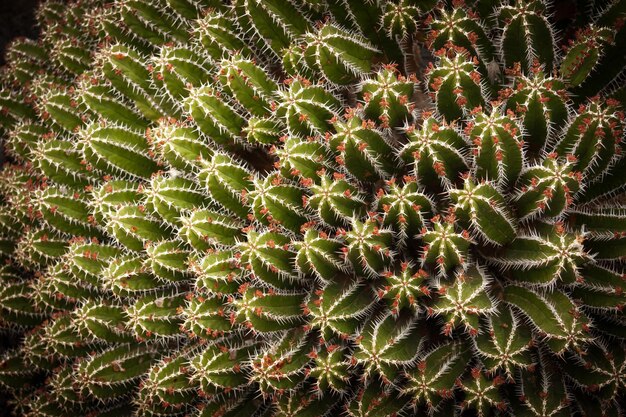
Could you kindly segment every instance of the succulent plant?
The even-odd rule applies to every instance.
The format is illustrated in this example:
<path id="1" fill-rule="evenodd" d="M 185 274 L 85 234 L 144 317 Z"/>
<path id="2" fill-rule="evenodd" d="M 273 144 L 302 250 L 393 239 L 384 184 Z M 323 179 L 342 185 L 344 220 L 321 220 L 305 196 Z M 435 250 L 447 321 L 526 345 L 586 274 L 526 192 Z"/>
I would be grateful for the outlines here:
<path id="1" fill-rule="evenodd" d="M 543 0 L 311 0 L 47 0 L 38 8 L 39 40 L 16 39 L 6 51 L 7 65 L 0 70 L 0 127 L 5 159 L 0 175 L 0 294 L 0 391 L 16 416 L 368 416 L 624 416 L 626 399 L 626 168 L 625 145 L 626 0 L 594 0 L 558 37 L 552 4 Z"/>

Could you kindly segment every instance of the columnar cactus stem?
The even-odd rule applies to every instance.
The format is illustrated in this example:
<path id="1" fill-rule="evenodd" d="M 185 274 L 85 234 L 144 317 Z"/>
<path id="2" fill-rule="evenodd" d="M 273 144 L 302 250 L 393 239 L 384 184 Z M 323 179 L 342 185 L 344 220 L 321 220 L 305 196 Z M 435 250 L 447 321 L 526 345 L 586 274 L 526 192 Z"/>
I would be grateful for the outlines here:
<path id="1" fill-rule="evenodd" d="M 553 38 L 553 29 L 546 16 L 546 7 L 543 2 L 534 0 L 516 0 L 514 5 L 503 5 L 498 12 L 498 19 L 503 29 L 502 42 L 501 47 L 506 67 L 512 67 L 514 63 L 520 63 L 524 71 L 529 71 L 535 59 L 550 73 L 553 67 L 556 53 Z"/>

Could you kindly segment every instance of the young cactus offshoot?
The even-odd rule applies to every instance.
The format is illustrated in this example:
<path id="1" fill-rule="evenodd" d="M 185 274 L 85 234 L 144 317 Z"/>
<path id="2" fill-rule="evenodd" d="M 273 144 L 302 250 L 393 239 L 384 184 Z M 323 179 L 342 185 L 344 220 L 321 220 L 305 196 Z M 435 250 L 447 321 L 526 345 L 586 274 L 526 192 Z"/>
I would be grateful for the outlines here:
<path id="1" fill-rule="evenodd" d="M 11 42 L 0 75 L 0 130 L 5 160 L 0 174 L 0 333 L 13 341 L 0 352 L 0 394 L 15 416 L 242 417 L 422 416 L 437 417 L 506 417 L 626 416 L 626 154 L 625 150 L 626 0 L 564 2 L 567 8 L 580 7 L 569 19 L 549 0 L 45 0 L 36 12 L 41 38 Z"/>

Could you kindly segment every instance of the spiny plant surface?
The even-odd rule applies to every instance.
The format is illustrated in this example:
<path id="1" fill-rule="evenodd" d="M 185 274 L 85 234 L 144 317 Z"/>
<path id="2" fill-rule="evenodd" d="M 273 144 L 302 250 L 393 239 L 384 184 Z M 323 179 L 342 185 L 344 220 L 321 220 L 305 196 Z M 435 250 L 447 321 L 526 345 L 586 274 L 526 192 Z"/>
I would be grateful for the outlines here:
<path id="1" fill-rule="evenodd" d="M 624 131 L 625 0 L 579 2 L 579 13 L 557 34 L 552 5 L 538 0 L 444 2 L 401 0 L 88 0 L 64 2 L 50 0 L 38 9 L 39 40 L 16 40 L 7 51 L 7 65 L 0 73 L 0 127 L 7 159 L 0 174 L 0 322 L 9 347 L 0 355 L 0 388 L 17 416 L 256 416 L 518 416 L 522 417 L 623 416 L 626 370 L 624 294 L 626 243 L 626 167 Z"/>

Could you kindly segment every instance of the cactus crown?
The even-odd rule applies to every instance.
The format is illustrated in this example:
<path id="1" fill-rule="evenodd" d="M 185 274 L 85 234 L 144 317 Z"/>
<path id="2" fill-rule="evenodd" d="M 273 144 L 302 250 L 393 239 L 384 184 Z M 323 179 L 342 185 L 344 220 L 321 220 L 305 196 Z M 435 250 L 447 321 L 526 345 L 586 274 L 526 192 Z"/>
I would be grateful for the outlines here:
<path id="1" fill-rule="evenodd" d="M 626 247 L 626 165 L 624 131 L 626 0 L 594 0 L 558 38 L 549 2 L 541 0 L 416 1 L 412 0 L 72 0 L 48 0 L 38 8 L 39 40 L 16 39 L 7 50 L 7 65 L 0 72 L 0 130 L 6 155 L 0 179 L 0 327 L 13 345 L 0 353 L 0 387 L 17 416 L 417 416 L 622 416 L 626 389 L 626 318 L 623 314 Z"/>

